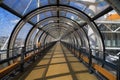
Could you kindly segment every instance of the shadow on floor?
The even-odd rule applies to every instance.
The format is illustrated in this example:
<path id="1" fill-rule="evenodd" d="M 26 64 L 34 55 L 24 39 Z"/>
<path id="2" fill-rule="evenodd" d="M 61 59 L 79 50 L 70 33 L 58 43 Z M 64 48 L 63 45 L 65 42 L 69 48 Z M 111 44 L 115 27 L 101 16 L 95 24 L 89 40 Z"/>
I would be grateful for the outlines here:
<path id="1" fill-rule="evenodd" d="M 75 55 L 72 55 L 69 51 L 68 52 L 66 48 L 59 45 L 55 48 L 56 49 L 52 51 L 55 51 L 50 53 L 49 51 L 49 54 L 44 56 L 42 60 L 40 62 L 39 60 L 33 64 L 29 70 L 30 71 L 25 72 L 22 77 L 18 80 L 64 80 L 62 79 L 67 80 L 98 80 L 95 75 L 89 73 L 88 69 L 81 63 L 80 63 L 78 59 L 73 56 Z"/>

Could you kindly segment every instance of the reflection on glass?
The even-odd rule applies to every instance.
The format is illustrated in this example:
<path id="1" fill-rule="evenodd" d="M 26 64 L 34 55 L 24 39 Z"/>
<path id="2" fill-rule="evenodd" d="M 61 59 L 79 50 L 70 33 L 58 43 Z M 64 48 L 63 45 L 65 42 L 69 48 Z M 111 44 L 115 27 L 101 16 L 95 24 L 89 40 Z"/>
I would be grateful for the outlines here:
<path id="1" fill-rule="evenodd" d="M 27 34 L 32 27 L 33 26 L 27 23 L 23 26 L 23 27 L 19 32 L 15 42 L 14 47 L 23 47 L 24 46 L 24 42 L 27 35 Z"/>
<path id="2" fill-rule="evenodd" d="M 60 0 L 60 4 L 69 4 L 70 0 Z"/>
<path id="3" fill-rule="evenodd" d="M 57 16 L 57 11 L 51 11 L 51 12 L 53 16 Z"/>
<path id="4" fill-rule="evenodd" d="M 52 4 L 56 4 L 57 2 L 57 0 L 49 0 L 49 3 Z"/>
<path id="5" fill-rule="evenodd" d="M 66 16 L 66 11 L 60 11 L 59 14 L 61 16 Z"/>
<path id="6" fill-rule="evenodd" d="M 109 6 L 108 3 L 103 0 L 71 0 L 69 1 L 65 0 L 65 2 L 68 2 L 66 4 L 62 2 L 60 3 L 63 4 L 68 5 L 76 8 L 84 12 L 91 17 L 93 17 L 105 9 Z"/>
<path id="7" fill-rule="evenodd" d="M 0 50 L 6 49 L 7 47 L 7 45 L 10 35 L 18 21 L 21 19 L 16 16 L 12 14 L 1 8 L 0 9 Z"/>
<path id="8" fill-rule="evenodd" d="M 68 5 L 76 8 L 80 10 L 81 10 L 87 14 L 91 17 L 95 16 L 97 14 L 105 9 L 109 6 L 108 3 L 103 0 L 60 0 L 59 3 L 60 4 L 64 5 Z M 43 6 L 48 5 L 57 4 L 57 0 L 39 0 L 39 4 L 37 0 L 11 0 L 13 1 L 9 0 L 4 0 L 4 4 L 11 8 L 17 12 L 22 15 L 24 15 L 37 8 L 40 6 Z"/>
<path id="9" fill-rule="evenodd" d="M 4 0 L 4 4 L 16 11 L 18 13 L 22 15 L 25 15 L 31 11 L 39 7 L 42 6 L 48 5 L 48 0 L 39 0 L 40 3 L 37 2 L 39 1 L 35 0 Z M 37 5 L 39 4 L 39 6 Z"/>
<path id="10" fill-rule="evenodd" d="M 48 12 L 44 12 L 33 17 L 33 19 L 32 17 L 30 21 L 34 23 L 40 22 L 39 21 L 51 16 L 52 16 L 51 12 L 49 10 Z"/>
<path id="11" fill-rule="evenodd" d="M 85 21 L 76 15 L 72 13 L 68 12 L 66 13 L 66 17 L 67 17 L 73 20 L 74 20 L 80 24 L 85 22 Z"/>
<path id="12" fill-rule="evenodd" d="M 43 6 L 48 5 L 48 0 L 40 0 L 40 6 Z"/>
<path id="13" fill-rule="evenodd" d="M 26 48 L 28 48 L 25 50 L 30 50 L 34 48 L 34 45 L 37 43 L 34 43 L 36 34 L 37 34 L 39 30 L 38 29 L 34 30 L 34 31 L 30 37 L 30 39 L 29 40 Z"/>

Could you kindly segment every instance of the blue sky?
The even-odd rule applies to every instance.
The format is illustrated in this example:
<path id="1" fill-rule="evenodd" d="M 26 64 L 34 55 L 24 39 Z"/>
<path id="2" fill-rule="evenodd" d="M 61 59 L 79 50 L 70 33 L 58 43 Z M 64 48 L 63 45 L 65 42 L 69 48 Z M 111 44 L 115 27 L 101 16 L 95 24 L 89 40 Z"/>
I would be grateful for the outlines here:
<path id="1" fill-rule="evenodd" d="M 0 9 L 0 36 L 9 36 L 13 29 L 16 24 L 20 19 L 12 14 L 1 8 Z"/>
<path id="2" fill-rule="evenodd" d="M 0 36 L 8 36 L 6 37 L 10 36 L 11 33 L 15 26 L 18 22 L 18 21 L 21 19 L 16 16 L 1 8 L 0 9 Z M 28 34 L 26 34 L 28 31 L 28 29 L 29 31 L 32 26 L 31 25 L 27 23 L 28 24 L 24 25 L 24 27 L 20 32 L 18 36 L 19 38 L 23 38 Z M 23 34 L 24 34 L 24 35 L 23 36 Z"/>
<path id="3" fill-rule="evenodd" d="M 14 27 L 20 19 L 21 18 L 19 18 L 16 16 L 1 8 L 0 9 L 0 36 L 10 36 L 11 33 Z M 11 7 L 15 6 L 14 7 L 16 6 L 17 8 L 17 5 L 15 5 L 16 0 L 13 2 L 10 1 L 12 0 L 5 0 L 4 2 L 7 4 L 11 5 Z M 76 7 L 80 9 L 81 9 L 85 6 L 78 4 L 80 5 L 73 4 L 75 3 L 70 3 L 70 5 Z M 47 5 L 48 4 L 47 0 L 40 0 L 42 4 Z M 106 5 L 106 4 L 107 3 L 103 2 L 99 4 L 99 7 Z M 45 18 L 45 16 L 43 15 L 39 16 L 42 18 Z M 50 16 L 51 14 L 48 12 L 47 14 Z M 69 16 L 71 16 L 71 14 L 66 15 Z M 24 1 L 19 1 L 22 3 Z M 33 3 L 37 3 L 35 2 L 33 1 Z M 27 0 L 28 2 L 30 1 L 28 0 Z M 20 4 L 20 3 L 16 3 L 19 4 Z M 29 5 L 32 6 L 34 5 Z M 35 20 L 34 17 L 33 19 Z"/>

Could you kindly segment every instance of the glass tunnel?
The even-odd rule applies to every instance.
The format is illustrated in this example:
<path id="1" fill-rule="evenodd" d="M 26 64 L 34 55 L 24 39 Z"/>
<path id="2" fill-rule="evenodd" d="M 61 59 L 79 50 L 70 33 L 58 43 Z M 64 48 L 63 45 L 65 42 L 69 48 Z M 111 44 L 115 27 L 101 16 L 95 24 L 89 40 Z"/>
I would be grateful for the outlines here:
<path id="1" fill-rule="evenodd" d="M 63 79 L 68 80 L 120 80 L 120 4 L 120 0 L 0 0 L 0 80 L 59 80 Z M 22 77 L 26 72 L 30 72 L 31 69 L 28 67 L 35 65 L 34 63 L 44 60 L 44 58 L 49 52 L 52 59 L 57 52 L 56 51 L 60 52 L 63 56 L 68 66 L 69 73 L 59 74 L 41 78 L 40 77 L 35 79 L 30 78 L 26 79 Z M 52 74 L 55 73 L 50 70 L 51 66 L 49 65 L 51 60 L 45 65 L 49 66 L 45 69 L 49 72 L 46 71 L 43 73 L 47 76 L 48 73 Z M 67 70 L 60 62 L 61 66 L 57 67 L 53 67 L 53 71 L 57 71 L 59 68 Z M 86 69 L 87 69 L 87 73 L 85 75 L 85 71 L 79 71 L 75 72 L 74 70 L 81 69 L 83 64 Z M 79 65 L 76 65 L 74 60 L 73 58 L 76 58 Z M 41 74 L 39 69 L 33 76 L 40 73 Z M 72 57 L 74 57 L 69 59 L 68 57 L 69 52 Z M 63 61 L 59 58 L 54 60 L 57 61 Z M 78 66 L 74 69 L 73 67 Z M 32 74 L 32 70 L 30 74 Z M 68 75 L 67 77 L 64 75 Z M 60 71 L 57 72 L 60 73 Z"/>

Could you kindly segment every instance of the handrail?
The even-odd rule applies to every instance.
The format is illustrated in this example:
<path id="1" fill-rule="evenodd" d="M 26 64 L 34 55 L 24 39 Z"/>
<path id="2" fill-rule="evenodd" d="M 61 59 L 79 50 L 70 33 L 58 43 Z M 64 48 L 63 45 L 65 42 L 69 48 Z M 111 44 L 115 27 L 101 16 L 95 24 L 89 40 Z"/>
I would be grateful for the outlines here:
<path id="1" fill-rule="evenodd" d="M 21 54 L 18 54 L 14 56 L 6 59 L 0 60 L 0 64 L 2 64 L 9 61 L 17 58 L 21 56 Z M 24 53 L 25 54 L 27 54 L 35 50 L 33 49 L 31 50 L 30 50 Z"/>
<path id="2" fill-rule="evenodd" d="M 109 80 L 116 80 L 116 76 L 111 73 L 107 70 L 99 65 L 94 63 L 92 63 L 92 67 L 96 70 L 103 75 Z M 81 55 L 81 58 L 87 63 L 89 63 L 89 59 L 83 55 Z"/>
<path id="3" fill-rule="evenodd" d="M 19 60 L 14 63 L 0 70 L 0 78 L 2 78 L 10 72 L 16 68 L 21 65 L 21 60 Z M 24 60 L 24 62 L 26 62 L 31 59 L 33 58 L 31 57 L 35 57 L 33 56 L 38 55 L 39 52 L 37 52 L 35 53 L 25 57 Z M 13 57 L 9 59 L 4 60 L 6 61 L 4 61 L 0 63 L 4 63 L 8 61 L 8 60 L 12 60 L 22 55 L 19 54 L 19 56 Z M 24 53 L 25 54 L 27 54 L 31 52 L 29 51 L 34 51 L 40 49 L 38 48 L 33 49 L 35 50 L 31 50 Z M 52 45 L 52 43 L 48 45 L 47 45 L 45 49 L 46 49 Z M 43 45 L 43 47 L 44 47 L 44 46 Z M 43 50 L 44 50 L 44 49 L 43 48 Z"/>
<path id="4" fill-rule="evenodd" d="M 5 75 L 7 74 L 20 65 L 20 61 L 18 61 L 14 63 L 0 70 L 0 78 L 1 78 Z"/>
<path id="5" fill-rule="evenodd" d="M 98 61 L 107 65 L 113 69 L 118 70 L 117 67 L 118 69 L 117 65 L 115 65 L 111 63 L 105 61 L 99 58 L 92 55 L 91 56 L 91 57 L 89 56 L 91 55 L 87 53 L 83 51 L 82 53 L 82 50 L 79 50 L 67 43 L 62 42 L 67 48 L 72 51 L 72 49 L 69 49 L 71 47 L 80 53 L 79 54 L 77 57 L 78 57 L 88 64 L 90 64 L 90 58 L 94 59 L 97 61 Z M 98 71 L 98 72 L 109 80 L 116 80 L 117 78 L 117 76 L 113 74 L 106 69 L 100 65 L 96 63 L 92 62 L 91 65 L 91 66 L 93 69 L 94 70 Z M 84 52 L 85 54 L 86 55 L 83 54 Z M 100 51 L 99 50 L 99 52 L 100 52 Z"/>
<path id="6" fill-rule="evenodd" d="M 8 49 L 0 50 L 0 52 L 2 52 L 10 50 L 19 49 L 23 47 L 15 47 L 11 49 Z M 33 45 L 30 45 L 26 46 L 26 48 L 30 46 L 34 46 Z"/>

